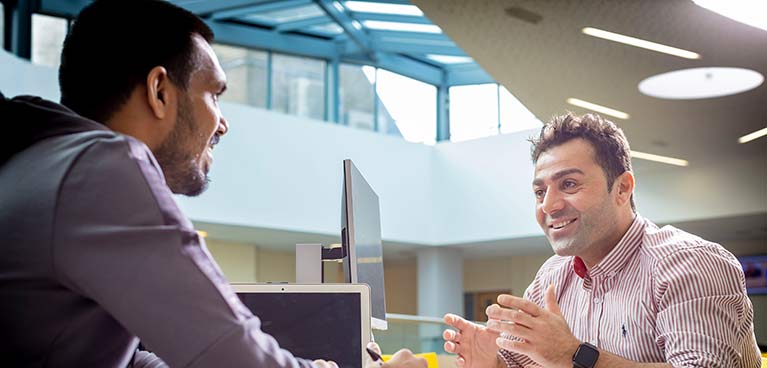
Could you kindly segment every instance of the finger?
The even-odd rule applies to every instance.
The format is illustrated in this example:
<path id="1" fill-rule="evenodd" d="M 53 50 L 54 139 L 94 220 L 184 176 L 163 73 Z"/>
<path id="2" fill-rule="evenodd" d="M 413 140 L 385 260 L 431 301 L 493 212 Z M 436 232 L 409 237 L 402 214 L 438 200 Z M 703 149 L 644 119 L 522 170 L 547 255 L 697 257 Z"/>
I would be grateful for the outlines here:
<path id="1" fill-rule="evenodd" d="M 443 331 L 443 339 L 447 341 L 460 342 L 461 334 L 460 334 L 453 330 L 447 329 Z"/>
<path id="2" fill-rule="evenodd" d="M 380 355 L 381 354 L 382 354 L 380 347 L 376 342 L 372 342 L 372 341 L 367 344 L 367 346 L 368 348 L 374 351 Z"/>
<path id="3" fill-rule="evenodd" d="M 462 368 L 465 367 L 466 363 L 465 359 L 464 358 L 459 356 L 459 357 L 456 358 L 456 365 L 458 368 Z"/>
<path id="4" fill-rule="evenodd" d="M 516 352 L 521 354 L 528 355 L 530 347 L 526 342 L 506 339 L 507 338 L 497 338 L 496 341 L 497 346 L 501 348 L 509 351 Z"/>
<path id="5" fill-rule="evenodd" d="M 472 323 L 457 315 L 448 313 L 443 318 L 444 322 L 449 325 L 459 330 L 460 331 L 470 327 Z"/>
<path id="6" fill-rule="evenodd" d="M 515 337 L 525 339 L 530 339 L 533 334 L 533 330 L 527 327 L 517 324 L 501 322 L 502 321 L 488 321 L 488 327 Z"/>
<path id="7" fill-rule="evenodd" d="M 485 310 L 488 317 L 488 321 L 493 320 L 511 322 L 531 328 L 535 322 L 535 318 L 524 312 L 507 309 L 496 305 L 492 305 Z"/>
<path id="8" fill-rule="evenodd" d="M 539 306 L 534 303 L 528 300 L 518 297 L 512 295 L 504 294 L 500 294 L 497 299 L 499 304 L 505 307 L 515 308 L 523 311 L 529 314 L 534 317 L 540 316 L 541 310 Z"/>
<path id="9" fill-rule="evenodd" d="M 559 308 L 555 292 L 555 288 L 553 284 L 550 284 L 547 288 L 545 292 L 545 306 L 548 311 L 560 316 L 562 315 L 560 308 Z"/>

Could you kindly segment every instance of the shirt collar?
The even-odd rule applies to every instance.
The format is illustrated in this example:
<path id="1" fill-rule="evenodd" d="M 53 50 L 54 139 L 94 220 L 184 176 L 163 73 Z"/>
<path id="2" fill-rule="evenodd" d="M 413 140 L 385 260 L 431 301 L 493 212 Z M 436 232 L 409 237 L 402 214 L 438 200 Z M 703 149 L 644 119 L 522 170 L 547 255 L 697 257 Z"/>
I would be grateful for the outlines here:
<path id="1" fill-rule="evenodd" d="M 579 257 L 574 257 L 573 262 L 573 268 L 575 273 L 582 278 L 591 278 L 603 275 L 613 275 L 622 269 L 632 257 L 635 252 L 641 245 L 646 221 L 638 214 L 636 214 L 634 221 L 621 239 L 602 261 L 587 271 L 583 260 Z"/>

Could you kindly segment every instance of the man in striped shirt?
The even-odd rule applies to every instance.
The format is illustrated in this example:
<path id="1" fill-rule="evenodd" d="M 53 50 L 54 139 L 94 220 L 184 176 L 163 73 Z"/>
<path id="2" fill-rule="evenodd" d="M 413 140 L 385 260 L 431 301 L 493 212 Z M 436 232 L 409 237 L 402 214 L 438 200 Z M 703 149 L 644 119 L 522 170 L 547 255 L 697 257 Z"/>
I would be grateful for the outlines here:
<path id="1" fill-rule="evenodd" d="M 498 303 L 487 308 L 488 323 L 486 328 L 448 313 L 444 321 L 457 329 L 444 331 L 445 350 L 456 354 L 459 367 L 637 367 L 760 367 L 760 357 L 753 330 L 753 308 L 746 294 L 743 271 L 735 257 L 721 246 L 670 226 L 660 228 L 636 213 L 633 197 L 634 182 L 628 143 L 621 130 L 610 122 L 591 114 L 580 117 L 568 113 L 545 125 L 537 139 L 532 140 L 535 169 L 533 188 L 536 200 L 536 217 L 556 254 L 544 263 L 522 298 L 506 295 L 499 296 Z"/>

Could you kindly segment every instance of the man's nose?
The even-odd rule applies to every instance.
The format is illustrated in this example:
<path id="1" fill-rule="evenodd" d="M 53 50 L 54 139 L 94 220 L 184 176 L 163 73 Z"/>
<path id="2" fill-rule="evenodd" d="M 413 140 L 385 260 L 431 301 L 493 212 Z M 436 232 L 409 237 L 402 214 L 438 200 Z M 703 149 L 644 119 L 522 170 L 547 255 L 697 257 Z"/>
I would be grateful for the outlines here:
<path id="1" fill-rule="evenodd" d="M 221 115 L 217 131 L 217 135 L 221 136 L 225 135 L 228 131 L 229 129 L 229 125 L 227 119 L 222 116 Z"/>
<path id="2" fill-rule="evenodd" d="M 564 208 L 564 202 L 562 197 L 560 193 L 555 190 L 547 190 L 545 195 L 543 199 L 541 207 L 544 213 L 549 214 L 549 215 L 555 213 L 563 208 Z"/>

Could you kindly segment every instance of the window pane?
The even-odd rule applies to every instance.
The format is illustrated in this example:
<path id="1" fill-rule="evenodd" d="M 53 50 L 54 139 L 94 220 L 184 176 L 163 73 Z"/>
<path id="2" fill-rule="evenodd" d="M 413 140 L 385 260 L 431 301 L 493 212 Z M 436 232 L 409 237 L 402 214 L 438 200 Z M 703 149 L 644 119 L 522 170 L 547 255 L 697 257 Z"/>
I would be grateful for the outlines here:
<path id="1" fill-rule="evenodd" d="M 273 54 L 272 63 L 272 92 L 271 109 L 289 114 L 321 120 L 324 120 L 324 100 L 325 90 L 324 86 L 325 62 L 321 60 L 277 54 Z"/>
<path id="2" fill-rule="evenodd" d="M 369 80 L 362 68 L 370 68 L 370 67 L 342 64 L 339 67 L 339 79 L 340 89 L 339 91 L 341 103 L 340 108 L 340 121 L 344 124 L 352 127 L 369 130 L 375 130 L 374 123 L 374 97 L 373 84 L 376 79 Z"/>
<path id="3" fill-rule="evenodd" d="M 377 92 L 379 99 L 379 131 L 392 133 L 395 125 L 404 138 L 409 141 L 430 144 L 436 144 L 436 87 L 404 76 L 381 69 L 377 69 Z"/>
<path id="4" fill-rule="evenodd" d="M 252 50 L 246 48 L 215 44 L 213 48 L 227 77 L 227 90 L 222 96 L 223 101 L 233 102 L 262 108 L 266 108 L 267 70 L 268 53 L 264 51 Z"/>
<path id="5" fill-rule="evenodd" d="M 542 125 L 541 121 L 530 111 L 514 96 L 504 87 L 500 85 L 500 103 L 501 133 L 509 133 L 531 129 L 540 129 Z"/>
<path id="6" fill-rule="evenodd" d="M 469 140 L 498 134 L 498 88 L 496 83 L 475 85 L 457 86 L 449 88 L 450 104 L 449 108 L 450 114 L 450 140 L 454 142 Z"/>
<path id="7" fill-rule="evenodd" d="M 33 14 L 31 19 L 32 23 L 32 42 L 31 49 L 32 53 L 31 61 L 34 63 L 59 68 L 61 52 L 63 47 L 63 43 L 67 33 L 68 23 L 66 19 L 38 14 Z"/>

